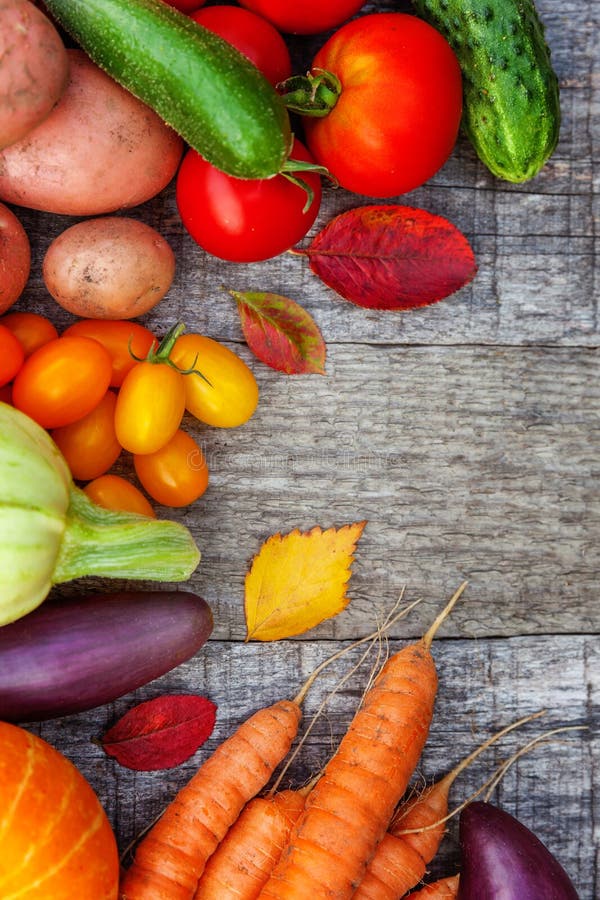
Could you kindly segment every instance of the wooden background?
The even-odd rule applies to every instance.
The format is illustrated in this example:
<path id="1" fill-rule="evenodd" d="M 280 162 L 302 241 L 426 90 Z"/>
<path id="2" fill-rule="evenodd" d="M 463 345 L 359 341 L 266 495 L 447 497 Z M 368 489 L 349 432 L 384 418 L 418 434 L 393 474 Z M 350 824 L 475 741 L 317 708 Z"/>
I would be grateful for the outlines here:
<path id="1" fill-rule="evenodd" d="M 405 586 L 407 599 L 426 598 L 419 608 L 393 631 L 392 649 L 420 633 L 463 579 L 470 585 L 434 647 L 440 674 L 439 702 L 419 776 L 429 780 L 445 771 L 494 730 L 527 713 L 547 707 L 546 718 L 506 741 L 462 777 L 452 793 L 457 803 L 483 782 L 496 763 L 528 738 L 558 724 L 590 726 L 537 749 L 510 772 L 495 799 L 535 831 L 565 865 L 584 900 L 600 897 L 598 869 L 598 694 L 600 689 L 598 587 L 600 532 L 599 458 L 600 402 L 597 266 L 599 89 L 598 50 L 599 3 L 592 0 L 538 0 L 561 87 L 563 118 L 558 150 L 540 175 L 523 187 L 494 180 L 462 136 L 449 163 L 426 186 L 398 200 L 447 217 L 468 236 L 480 269 L 472 285 L 437 305 L 408 313 L 370 312 L 344 302 L 311 274 L 303 257 L 290 254 L 256 265 L 226 264 L 204 254 L 182 230 L 171 189 L 129 213 L 153 225 L 169 240 L 179 260 L 176 278 L 166 299 L 143 321 L 161 335 L 176 319 L 233 347 L 252 366 L 262 391 L 258 412 L 243 428 L 220 432 L 186 419 L 186 428 L 201 441 L 209 460 L 211 483 L 206 495 L 189 509 L 158 511 L 191 527 L 204 556 L 188 587 L 206 597 L 216 615 L 213 639 L 193 660 L 135 693 L 96 711 L 30 727 L 76 761 L 104 802 L 122 849 L 154 818 L 215 745 L 258 706 L 292 694 L 318 661 L 371 629 Z M 243 584 L 248 563 L 269 535 L 301 528 L 339 526 L 364 519 L 368 522 L 357 549 L 346 611 L 298 640 L 270 644 L 244 643 Z M 172 691 L 205 693 L 220 706 L 214 736 L 188 763 L 165 772 L 134 773 L 107 758 L 95 742 L 115 719 L 139 701 Z M 257 362 L 244 344 L 235 304 L 222 289 L 268 290 L 295 298 L 316 318 L 327 343 L 327 376 L 286 377 Z M 368 672 L 364 668 L 334 696 L 290 774 L 295 784 L 318 770 L 343 732 L 359 699 Z M 33 242 L 34 262 L 30 284 L 16 308 L 46 311 L 59 326 L 71 321 L 46 294 L 40 275 L 41 259 L 51 239 L 75 220 L 19 210 Z M 327 187 L 315 232 L 335 214 L 371 200 Z M 306 703 L 306 721 L 348 666 L 358 658 L 356 652 L 322 677 Z M 433 874 L 453 873 L 458 862 L 457 827 L 453 822 Z M 321 39 L 290 39 L 297 71 L 306 69 Z M 363 12 L 409 8 L 389 1 L 366 4 Z M 87 589 L 82 582 L 65 591 Z"/>

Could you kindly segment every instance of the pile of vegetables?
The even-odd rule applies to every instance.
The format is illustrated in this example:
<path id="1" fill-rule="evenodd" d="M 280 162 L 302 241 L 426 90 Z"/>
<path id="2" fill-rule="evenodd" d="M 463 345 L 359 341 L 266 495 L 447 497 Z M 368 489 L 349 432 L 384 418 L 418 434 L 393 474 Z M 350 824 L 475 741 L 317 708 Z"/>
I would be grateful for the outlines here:
<path id="1" fill-rule="evenodd" d="M 282 700 L 258 711 L 216 749 L 138 843 L 134 859 L 121 880 L 121 900 L 141 900 L 157 896 L 210 900 L 272 900 L 303 900 L 308 896 L 379 900 L 401 897 L 421 883 L 446 831 L 449 789 L 458 775 L 482 750 L 523 722 L 514 723 L 491 738 L 448 775 L 419 794 L 405 794 L 424 747 L 433 716 L 438 676 L 431 647 L 435 634 L 464 589 L 463 585 L 421 639 L 392 654 L 367 688 L 360 707 L 333 756 L 309 785 L 298 791 L 280 789 L 282 774 L 265 796 L 258 796 L 288 753 L 299 728 L 305 688 L 292 700 Z M 578 897 L 566 873 L 545 847 L 518 822 L 488 803 L 468 803 L 461 815 L 462 866 L 458 880 L 453 874 L 423 896 L 462 897 L 472 900 L 572 899 Z"/>
<path id="2" fill-rule="evenodd" d="M 175 274 L 175 256 L 165 237 L 125 212 L 151 199 L 174 181 L 181 224 L 204 251 L 229 262 L 259 262 L 296 247 L 317 220 L 325 177 L 356 195 L 389 200 L 424 184 L 448 162 L 461 126 L 491 175 L 517 184 L 537 176 L 554 151 L 560 123 L 558 84 L 532 0 L 414 1 L 417 13 L 360 14 L 361 0 L 293 4 L 279 0 L 242 0 L 242 9 L 182 0 L 44 0 L 52 20 L 28 0 L 4 0 L 0 5 L 0 357 L 0 715 L 0 895 L 136 900 L 155 896 L 192 899 L 399 898 L 421 883 L 443 837 L 449 790 L 461 766 L 414 799 L 404 799 L 432 721 L 437 680 L 430 644 L 459 592 L 421 640 L 392 656 L 369 688 L 352 725 L 323 772 L 303 790 L 263 790 L 298 734 L 303 693 L 259 711 L 211 755 L 141 842 L 121 884 L 114 835 L 92 788 L 56 750 L 9 722 L 40 720 L 95 708 L 135 689 L 196 654 L 212 632 L 212 611 L 190 591 L 144 590 L 45 601 L 55 585 L 88 575 L 174 582 L 188 579 L 201 558 L 193 537 L 182 524 L 156 518 L 150 501 L 175 508 L 197 501 L 209 485 L 202 447 L 181 427 L 185 413 L 212 427 L 236 427 L 248 421 L 259 404 L 256 378 L 242 359 L 220 343 L 176 324 L 160 340 L 138 320 L 166 298 Z M 390 204 L 366 207 L 332 223 L 305 252 L 325 283 L 354 303 L 380 309 L 405 309 L 437 301 L 468 282 L 477 270 L 467 240 L 440 217 Z M 488 803 L 471 802 L 461 814 L 462 870 L 410 896 L 472 900 L 572 900 L 578 895 L 562 867 L 523 825 Z M 282 371 L 324 371 L 324 343 L 311 318 L 286 297 L 237 295 L 245 337 L 257 356 Z M 81 218 L 50 243 L 41 265 L 48 295 L 77 320 L 59 334 L 50 317 L 11 308 L 24 295 L 32 267 L 29 240 L 12 206 Z M 389 265 L 366 265 L 357 289 L 352 242 L 387 252 L 388 241 L 408 241 L 412 268 L 424 228 L 455 256 L 429 259 L 432 279 L 389 276 Z M 294 75 L 284 33 L 315 34 L 333 29 L 304 75 Z M 111 471 L 126 452 L 141 488 Z M 58 28 L 77 44 L 67 49 Z M 304 143 L 293 131 L 299 116 Z"/>

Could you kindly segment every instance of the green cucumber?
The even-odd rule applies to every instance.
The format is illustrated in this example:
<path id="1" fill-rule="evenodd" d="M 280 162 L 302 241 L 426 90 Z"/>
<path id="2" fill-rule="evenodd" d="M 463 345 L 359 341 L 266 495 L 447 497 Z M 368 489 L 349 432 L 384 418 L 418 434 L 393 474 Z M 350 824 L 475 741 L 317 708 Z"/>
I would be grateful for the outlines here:
<path id="1" fill-rule="evenodd" d="M 283 169 L 291 148 L 292 138 L 288 113 L 272 85 L 249 60 L 227 42 L 160 0 L 45 0 L 48 10 L 98 66 L 150 107 L 192 147 L 214 166 L 231 175 L 248 179 L 272 177 Z"/>
<path id="2" fill-rule="evenodd" d="M 464 93 L 463 128 L 479 157 L 495 176 L 514 183 L 526 182 L 539 172 L 555 149 L 558 139 L 560 123 L 560 105 L 558 80 L 552 66 L 542 24 L 532 0 L 412 0 L 416 10 L 446 37 L 458 58 L 463 74 Z"/>

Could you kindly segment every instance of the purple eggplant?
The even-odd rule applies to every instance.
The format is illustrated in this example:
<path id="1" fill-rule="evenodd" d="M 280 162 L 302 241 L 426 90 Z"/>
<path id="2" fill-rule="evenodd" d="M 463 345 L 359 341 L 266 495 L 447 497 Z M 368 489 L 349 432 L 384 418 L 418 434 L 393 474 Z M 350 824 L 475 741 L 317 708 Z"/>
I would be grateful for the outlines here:
<path id="1" fill-rule="evenodd" d="M 207 603 L 197 595 L 184 591 L 133 591 L 49 601 L 26 616 L 0 629 L 0 719 L 13 722 L 39 721 L 91 709 L 111 701 L 153 680 L 193 656 L 207 640 L 213 628 L 212 613 Z"/>
<path id="2" fill-rule="evenodd" d="M 566 872 L 542 842 L 527 828 L 510 814 L 489 803 L 480 801 L 471 803 L 461 812 L 460 821 L 461 870 L 457 900 L 578 900 L 578 895 Z"/>

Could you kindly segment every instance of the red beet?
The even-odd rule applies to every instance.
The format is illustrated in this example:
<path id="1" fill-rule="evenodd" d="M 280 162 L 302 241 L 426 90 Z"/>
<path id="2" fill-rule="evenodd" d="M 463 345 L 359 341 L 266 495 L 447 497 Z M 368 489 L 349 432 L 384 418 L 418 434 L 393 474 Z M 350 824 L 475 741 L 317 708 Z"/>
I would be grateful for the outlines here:
<path id="1" fill-rule="evenodd" d="M 472 802 L 462 811 L 460 819 L 461 871 L 457 900 L 578 900 L 578 895 L 566 872 L 542 842 L 527 828 L 511 815 L 486 802 Z"/>

